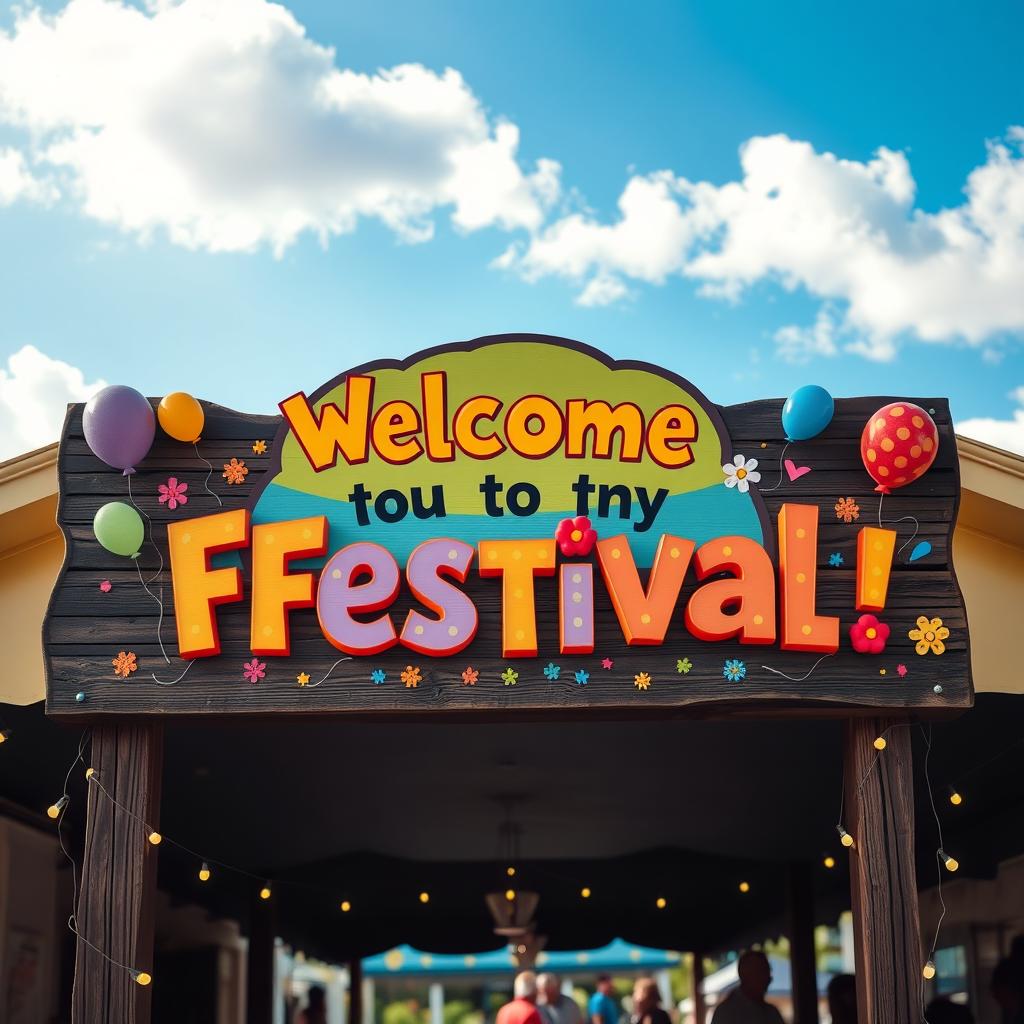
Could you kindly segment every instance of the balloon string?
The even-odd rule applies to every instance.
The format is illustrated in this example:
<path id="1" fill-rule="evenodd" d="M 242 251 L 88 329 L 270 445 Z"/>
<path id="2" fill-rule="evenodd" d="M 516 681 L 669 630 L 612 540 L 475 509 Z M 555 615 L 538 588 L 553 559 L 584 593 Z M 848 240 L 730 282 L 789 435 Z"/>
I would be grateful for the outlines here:
<path id="1" fill-rule="evenodd" d="M 785 455 L 792 442 L 787 441 L 779 456 L 780 464 L 780 474 L 778 483 L 772 487 L 768 488 L 760 488 L 760 493 L 769 493 L 780 488 L 784 480 L 785 471 L 784 464 Z"/>
<path id="2" fill-rule="evenodd" d="M 908 514 L 897 519 L 888 521 L 888 525 L 893 526 L 901 522 L 908 521 L 914 523 L 914 529 L 910 537 L 896 549 L 895 558 L 915 539 L 919 532 L 920 528 L 919 521 L 913 516 Z M 879 500 L 878 519 L 879 527 L 883 527 L 882 512 L 882 505 L 886 494 L 882 493 Z"/>
<path id="3" fill-rule="evenodd" d="M 794 682 L 801 682 L 806 680 L 816 669 L 821 662 L 826 659 L 834 656 L 835 652 L 821 656 L 814 664 L 802 677 L 795 677 L 787 674 L 779 670 L 763 664 L 760 668 Z"/>
<path id="4" fill-rule="evenodd" d="M 190 660 L 184 670 L 179 676 L 172 680 L 166 681 L 158 679 L 155 674 L 150 674 L 153 681 L 162 686 L 170 686 L 175 684 L 184 678 L 184 677 L 195 663 L 195 660 Z"/>
<path id="5" fill-rule="evenodd" d="M 215 498 L 219 506 L 223 507 L 223 503 L 221 499 L 208 485 L 214 471 L 213 465 L 200 454 L 198 447 L 198 438 L 193 444 L 194 450 L 197 458 L 210 468 L 204 483 L 205 491 Z"/>
<path id="6" fill-rule="evenodd" d="M 167 654 L 162 641 L 162 625 L 164 614 L 164 608 L 162 598 L 162 594 L 163 586 L 160 587 L 161 597 L 159 597 L 150 590 L 143 576 L 137 558 L 134 562 L 138 573 L 141 585 L 146 592 L 158 605 L 160 611 L 158 620 L 157 633 L 158 642 L 163 656 L 166 663 L 170 665 L 170 660 Z"/>
<path id="7" fill-rule="evenodd" d="M 314 683 L 310 684 L 307 684 L 306 689 L 315 688 L 324 682 L 338 665 L 345 661 L 352 660 L 351 657 L 343 657 L 345 658 L 338 659 L 331 667 L 326 674 Z"/>
<path id="8" fill-rule="evenodd" d="M 132 487 L 131 485 L 132 475 L 127 476 L 128 493 L 129 499 L 133 507 L 146 519 L 148 526 L 149 542 L 153 547 L 157 554 L 160 562 L 158 570 L 147 582 L 151 583 L 160 576 L 164 568 L 164 558 L 161 550 L 155 542 L 153 534 L 153 522 L 150 516 L 136 503 L 132 494 Z"/>

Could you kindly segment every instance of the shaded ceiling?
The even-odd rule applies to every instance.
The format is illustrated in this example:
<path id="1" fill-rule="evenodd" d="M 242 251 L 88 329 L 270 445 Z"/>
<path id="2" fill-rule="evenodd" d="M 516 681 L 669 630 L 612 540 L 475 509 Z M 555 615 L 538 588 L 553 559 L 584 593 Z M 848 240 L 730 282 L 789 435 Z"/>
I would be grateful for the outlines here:
<path id="1" fill-rule="evenodd" d="M 423 950 L 463 952 L 497 947 L 482 894 L 506 887 L 497 834 L 508 804 L 523 833 L 516 885 L 540 892 L 539 927 L 552 948 L 592 948 L 618 936 L 647 946 L 720 948 L 753 934 L 770 935 L 784 919 L 789 864 L 800 863 L 813 873 L 820 921 L 848 904 L 848 884 L 835 832 L 841 776 L 841 726 L 834 721 L 780 720 L 510 723 L 384 723 L 282 718 L 272 721 L 167 724 L 161 830 L 202 855 L 275 879 L 272 905 L 256 903 L 255 912 L 277 914 L 278 933 L 310 953 L 337 960 L 408 942 Z M 981 695 L 976 709 L 957 720 L 935 725 L 930 769 L 948 849 L 961 859 L 964 874 L 990 875 L 998 861 L 1024 850 L 1024 701 L 1007 695 Z M 79 735 L 47 721 L 39 708 L 0 710 L 13 739 L 0 750 L 0 794 L 37 816 L 61 790 Z M 160 852 L 160 884 L 179 902 L 195 902 L 247 924 L 258 882 L 220 869 L 205 887 L 196 880 L 196 859 L 166 842 Z M 934 881 L 935 828 L 923 783 L 924 733 L 915 728 L 919 884 L 928 888 Z M 944 787 L 952 780 L 966 793 L 965 805 L 951 808 Z M 67 825 L 80 831 L 83 800 L 75 800 Z M 840 868 L 827 872 L 820 864 L 824 851 L 836 853 Z M 351 899 L 353 912 L 341 914 L 339 900 Z M 586 902 L 578 895 L 584 884 L 594 893 Z M 739 894 L 738 881 L 750 881 L 750 893 Z M 426 906 L 417 897 L 424 888 L 432 894 Z"/>

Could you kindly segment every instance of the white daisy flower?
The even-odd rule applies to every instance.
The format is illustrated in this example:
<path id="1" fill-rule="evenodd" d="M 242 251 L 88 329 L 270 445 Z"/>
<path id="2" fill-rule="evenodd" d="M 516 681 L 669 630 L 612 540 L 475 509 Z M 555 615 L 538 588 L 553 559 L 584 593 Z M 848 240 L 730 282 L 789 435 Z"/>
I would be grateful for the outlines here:
<path id="1" fill-rule="evenodd" d="M 758 459 L 747 459 L 741 454 L 736 454 L 732 462 L 724 464 L 722 468 L 725 475 L 724 484 L 730 488 L 736 488 L 742 493 L 748 493 L 750 483 L 759 483 L 762 475 L 757 471 Z"/>

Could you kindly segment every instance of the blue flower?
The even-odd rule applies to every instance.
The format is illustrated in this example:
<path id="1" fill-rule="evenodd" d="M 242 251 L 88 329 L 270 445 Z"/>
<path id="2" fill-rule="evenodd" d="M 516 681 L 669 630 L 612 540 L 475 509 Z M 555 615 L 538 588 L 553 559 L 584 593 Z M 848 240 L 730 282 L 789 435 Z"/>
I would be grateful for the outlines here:
<path id="1" fill-rule="evenodd" d="M 376 669 L 371 672 L 371 681 L 376 685 L 382 685 L 386 680 L 386 674 L 384 670 L 380 669 Z"/>
<path id="2" fill-rule="evenodd" d="M 560 674 L 560 666 L 553 663 L 554 662 L 550 662 L 543 670 L 544 674 L 548 680 L 554 681 L 558 679 Z"/>
<path id="3" fill-rule="evenodd" d="M 838 567 L 844 565 L 844 559 L 842 553 L 838 552 L 832 552 L 829 556 L 829 565 L 833 567 Z"/>
<path id="4" fill-rule="evenodd" d="M 586 685 L 589 680 L 589 673 L 583 669 L 575 671 L 575 680 L 578 685 Z"/>
<path id="5" fill-rule="evenodd" d="M 724 678 L 730 681 L 743 681 L 746 674 L 746 667 L 744 662 L 737 659 L 730 659 L 725 661 L 723 673 Z"/>

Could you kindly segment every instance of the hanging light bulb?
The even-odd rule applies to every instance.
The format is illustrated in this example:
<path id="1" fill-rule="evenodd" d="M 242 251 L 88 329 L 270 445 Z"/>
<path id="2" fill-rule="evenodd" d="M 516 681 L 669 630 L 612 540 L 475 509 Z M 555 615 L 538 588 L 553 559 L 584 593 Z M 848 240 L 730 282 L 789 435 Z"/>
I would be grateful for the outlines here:
<path id="1" fill-rule="evenodd" d="M 963 802 L 963 797 L 955 787 L 951 786 L 949 788 L 949 801 L 954 806 L 960 806 Z"/>
<path id="2" fill-rule="evenodd" d="M 0 744 L 6 742 L 9 738 L 11 734 L 10 730 L 4 729 L 0 729 Z"/>
<path id="3" fill-rule="evenodd" d="M 853 836 L 845 830 L 845 829 L 840 823 L 836 827 L 842 845 L 847 848 L 851 848 L 855 845 Z"/>
<path id="4" fill-rule="evenodd" d="M 823 864 L 825 868 L 831 870 L 836 866 L 836 862 L 834 858 L 830 855 L 826 855 L 823 859 Z"/>
<path id="5" fill-rule="evenodd" d="M 515 890 L 511 888 L 505 891 L 505 899 L 510 902 L 512 902 L 515 900 L 516 896 Z"/>
<path id="6" fill-rule="evenodd" d="M 925 980 L 930 980 L 934 978 L 936 974 L 936 967 L 934 961 L 929 958 L 923 967 L 922 971 L 922 975 Z"/>
<path id="7" fill-rule="evenodd" d="M 749 892 L 751 887 L 748 881 L 741 881 L 739 884 L 739 891 L 745 894 Z"/>
<path id="8" fill-rule="evenodd" d="M 429 892 L 425 891 L 421 891 L 419 894 L 419 901 L 423 904 L 427 904 L 430 900 L 430 896 Z"/>
<path id="9" fill-rule="evenodd" d="M 211 871 L 208 864 L 206 862 L 202 862 L 198 875 L 199 881 L 206 882 L 211 878 Z"/>
<path id="10" fill-rule="evenodd" d="M 516 873 L 516 868 L 511 865 L 507 867 L 506 872 L 507 876 L 510 878 L 514 877 Z"/>
<path id="11" fill-rule="evenodd" d="M 154 830 L 149 833 L 148 838 L 149 843 L 154 846 L 158 846 L 162 841 L 163 837 L 158 831 Z"/>
<path id="12" fill-rule="evenodd" d="M 947 870 L 952 873 L 957 871 L 959 867 L 959 862 L 940 848 L 938 851 L 938 855 L 943 862 Z"/>
<path id="13" fill-rule="evenodd" d="M 352 907 L 351 903 L 347 900 L 343 900 L 340 904 L 340 909 L 342 912 L 347 913 L 351 911 Z"/>
<path id="14" fill-rule="evenodd" d="M 96 770 L 92 767 L 88 767 L 85 772 L 85 779 L 90 782 L 96 774 Z"/>
<path id="15" fill-rule="evenodd" d="M 584 899 L 588 899 L 591 897 L 592 893 L 589 887 L 584 886 L 580 891 L 580 896 Z"/>
<path id="16" fill-rule="evenodd" d="M 656 900 L 656 907 L 659 909 L 664 909 L 667 905 L 667 900 L 663 897 L 659 896 Z"/>
<path id="17" fill-rule="evenodd" d="M 58 818 L 63 810 L 69 804 L 69 798 L 67 794 L 63 794 L 56 802 L 48 807 L 47 812 L 48 817 L 54 820 Z"/>
<path id="18" fill-rule="evenodd" d="M 133 980 L 140 986 L 145 987 L 151 984 L 152 978 L 150 974 L 144 971 L 131 970 L 130 973 Z"/>
<path id="19" fill-rule="evenodd" d="M 873 740 L 873 745 L 876 750 L 881 751 L 885 749 L 887 745 L 887 742 L 884 736 L 880 735 Z"/>
<path id="20" fill-rule="evenodd" d="M 259 892 L 260 899 L 265 900 L 269 900 L 272 894 L 272 890 L 268 881 L 261 889 Z"/>

